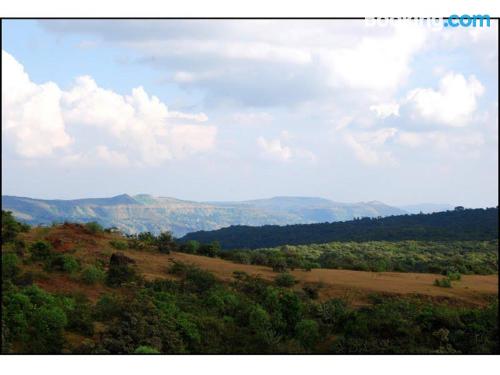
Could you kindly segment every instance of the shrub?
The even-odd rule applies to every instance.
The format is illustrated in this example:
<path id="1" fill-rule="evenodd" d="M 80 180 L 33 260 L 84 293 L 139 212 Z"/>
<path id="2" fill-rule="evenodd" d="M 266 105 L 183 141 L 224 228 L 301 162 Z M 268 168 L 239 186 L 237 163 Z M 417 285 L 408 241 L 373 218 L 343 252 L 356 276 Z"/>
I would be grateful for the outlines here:
<path id="1" fill-rule="evenodd" d="M 19 266 L 18 268 L 19 260 L 15 253 L 3 253 L 2 256 L 2 277 L 4 280 L 8 279 L 12 280 L 15 279 L 18 275 L 20 271 Z"/>
<path id="2" fill-rule="evenodd" d="M 71 273 L 74 273 L 78 271 L 80 267 L 79 263 L 72 255 L 55 254 L 50 257 L 46 262 L 45 269 L 48 271 L 59 271 Z"/>
<path id="3" fill-rule="evenodd" d="M 214 241 L 209 244 L 204 244 L 200 246 L 198 250 L 198 254 L 207 256 L 212 257 L 216 257 L 220 252 L 220 245 L 218 241 Z"/>
<path id="4" fill-rule="evenodd" d="M 297 282 L 294 276 L 288 273 L 283 273 L 275 277 L 274 281 L 277 286 L 282 287 L 292 287 Z"/>
<path id="5" fill-rule="evenodd" d="M 87 284 L 93 284 L 101 282 L 105 279 L 106 275 L 105 271 L 103 269 L 92 265 L 85 268 L 82 273 L 81 276 L 82 281 Z"/>
<path id="6" fill-rule="evenodd" d="M 137 235 L 137 239 L 142 242 L 153 245 L 155 243 L 156 239 L 156 237 L 150 232 L 142 232 Z"/>
<path id="7" fill-rule="evenodd" d="M 306 348 L 313 348 L 317 342 L 319 338 L 319 327 L 317 322 L 309 319 L 305 319 L 300 321 L 296 326 L 295 331 L 296 329 L 296 336 L 302 345 Z"/>
<path id="8" fill-rule="evenodd" d="M 104 231 L 104 229 L 98 222 L 92 221 L 93 222 L 89 222 L 84 225 L 86 230 L 91 234 L 95 234 L 100 233 Z"/>
<path id="9" fill-rule="evenodd" d="M 134 350 L 134 354 L 159 354 L 160 352 L 156 349 L 149 346 L 145 346 L 143 345 L 141 346 L 140 346 Z"/>
<path id="10" fill-rule="evenodd" d="M 1 234 L 1 243 L 3 244 L 12 241 L 16 238 L 18 233 L 28 231 L 30 227 L 28 225 L 18 222 L 14 217 L 10 211 L 2 211 Z"/>
<path id="11" fill-rule="evenodd" d="M 109 241 L 109 243 L 114 249 L 121 250 L 125 250 L 128 248 L 128 244 L 126 242 L 117 240 L 113 240 Z"/>
<path id="12" fill-rule="evenodd" d="M 106 283 L 111 286 L 120 286 L 124 283 L 133 281 L 137 279 L 136 271 L 130 264 L 135 262 L 131 259 L 120 253 L 115 253 L 111 256 L 106 278 Z"/>
<path id="13" fill-rule="evenodd" d="M 450 272 L 450 270 L 447 274 L 447 277 L 452 281 L 457 281 L 461 280 L 461 274 L 458 272 Z"/>
<path id="14" fill-rule="evenodd" d="M 185 243 L 181 244 L 180 249 L 181 252 L 189 253 L 190 254 L 197 254 L 200 247 L 200 243 L 199 242 L 194 240 L 190 240 Z"/>
<path id="15" fill-rule="evenodd" d="M 450 288 L 452 287 L 450 278 L 446 277 L 447 278 L 437 279 L 434 281 L 434 285 L 440 287 Z"/>
<path id="16" fill-rule="evenodd" d="M 287 270 L 287 264 L 285 259 L 281 258 L 274 258 L 276 259 L 271 259 L 270 264 L 271 262 L 271 266 L 274 272 L 280 272 L 280 273 L 288 271 Z"/>
<path id="17" fill-rule="evenodd" d="M 159 252 L 168 254 L 171 251 L 175 250 L 176 246 L 176 244 L 172 235 L 170 232 L 161 232 L 159 236 L 156 238 L 156 242 L 157 248 Z"/>
<path id="18" fill-rule="evenodd" d="M 30 246 L 30 251 L 32 255 L 32 259 L 36 261 L 47 260 L 51 257 L 52 253 L 52 246 L 48 243 L 44 241 L 37 241 Z"/>
<path id="19" fill-rule="evenodd" d="M 303 290 L 309 298 L 313 299 L 317 299 L 319 297 L 319 293 L 320 285 L 316 284 L 306 284 L 305 286 L 304 284 Z"/>

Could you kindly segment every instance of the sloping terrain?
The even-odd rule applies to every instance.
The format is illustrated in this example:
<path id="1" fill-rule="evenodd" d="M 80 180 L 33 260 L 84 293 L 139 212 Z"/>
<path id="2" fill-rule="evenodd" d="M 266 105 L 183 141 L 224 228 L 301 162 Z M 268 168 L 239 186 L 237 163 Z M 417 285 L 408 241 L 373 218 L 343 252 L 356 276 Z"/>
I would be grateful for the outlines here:
<path id="1" fill-rule="evenodd" d="M 143 194 L 132 196 L 125 194 L 109 198 L 66 200 L 47 200 L 10 196 L 2 196 L 2 206 L 4 210 L 10 210 L 17 218 L 30 224 L 50 224 L 54 222 L 83 222 L 96 221 L 106 227 L 115 226 L 127 233 L 172 231 L 175 236 L 181 236 L 194 231 L 218 229 L 232 225 L 248 225 L 255 226 L 272 224 L 277 225 L 326 222 L 349 220 L 355 217 L 375 217 L 401 214 L 405 211 L 384 204 L 380 202 L 340 203 L 318 198 L 296 197 L 278 197 L 267 199 L 237 202 L 196 202 L 164 197 L 155 197 Z"/>
<path id="2" fill-rule="evenodd" d="M 344 270 L 314 269 L 310 271 L 296 270 L 291 272 L 298 282 L 295 288 L 299 289 L 306 284 L 318 285 L 320 300 L 335 297 L 350 298 L 353 303 L 363 304 L 371 293 L 379 293 L 397 295 L 417 294 L 431 298 L 442 298 L 454 300 L 458 303 L 483 304 L 489 296 L 498 294 L 498 275 L 463 275 L 461 281 L 454 283 L 453 288 L 441 288 L 433 285 L 434 280 L 443 276 L 435 274 L 386 272 L 382 273 Z M 148 280 L 173 278 L 167 271 L 172 261 L 183 262 L 195 265 L 214 274 L 218 278 L 225 281 L 233 281 L 234 271 L 242 271 L 272 281 L 277 275 L 270 267 L 240 264 L 220 259 L 176 252 L 165 254 L 150 251 L 120 250 L 127 256 L 135 260 L 140 273 Z M 83 264 L 93 264 L 98 260 L 107 263 L 110 255 L 117 251 L 110 245 L 110 241 L 119 241 L 124 239 L 120 235 L 107 233 L 91 234 L 84 231 L 81 226 L 70 224 L 51 228 L 36 228 L 20 236 L 28 243 L 38 240 L 46 240 L 54 245 L 55 251 L 71 254 Z M 110 289 L 101 285 L 88 286 L 79 282 L 64 274 L 51 273 L 34 282 L 51 292 L 80 291 L 94 301 L 103 293 Z"/>

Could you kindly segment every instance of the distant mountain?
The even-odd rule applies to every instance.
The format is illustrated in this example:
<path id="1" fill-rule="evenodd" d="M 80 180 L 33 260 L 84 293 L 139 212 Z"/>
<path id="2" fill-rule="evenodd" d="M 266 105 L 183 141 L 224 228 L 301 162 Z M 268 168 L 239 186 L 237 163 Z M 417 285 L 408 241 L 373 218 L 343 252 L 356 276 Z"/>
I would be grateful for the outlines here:
<path id="1" fill-rule="evenodd" d="M 454 206 L 447 204 L 422 203 L 422 204 L 407 205 L 403 206 L 399 206 L 401 209 L 410 213 L 418 214 L 419 213 L 425 213 L 423 214 L 429 213 L 440 212 L 444 211 L 453 210 Z"/>
<path id="2" fill-rule="evenodd" d="M 204 243 L 218 241 L 224 249 L 250 249 L 274 247 L 284 245 L 303 245 L 324 243 L 338 241 L 393 241 L 410 240 L 435 241 L 498 240 L 498 208 L 486 209 L 458 209 L 450 211 L 428 214 L 418 214 L 394 216 L 374 219 L 367 218 L 341 222 L 309 224 L 302 224 L 282 226 L 268 225 L 259 227 L 243 226 L 233 226 L 212 231 L 203 231 L 190 233 L 179 240 L 183 242 L 194 240 Z"/>
<path id="3" fill-rule="evenodd" d="M 178 237 L 190 232 L 204 230 L 212 230 L 235 225 L 249 225 L 254 226 L 343 221 L 358 217 L 374 217 L 396 215 L 406 213 L 401 209 L 386 205 L 380 202 L 340 203 L 321 198 L 301 197 L 284 197 L 236 202 L 194 202 L 165 197 L 156 197 L 144 194 L 132 196 L 125 194 L 109 198 L 95 198 L 71 200 L 46 200 L 12 196 L 2 196 L 2 209 L 12 211 L 17 218 L 31 224 L 47 224 L 65 221 L 81 222 L 96 221 L 107 227 L 114 226 L 127 233 L 149 231 L 157 233 L 164 230 L 170 230 Z"/>

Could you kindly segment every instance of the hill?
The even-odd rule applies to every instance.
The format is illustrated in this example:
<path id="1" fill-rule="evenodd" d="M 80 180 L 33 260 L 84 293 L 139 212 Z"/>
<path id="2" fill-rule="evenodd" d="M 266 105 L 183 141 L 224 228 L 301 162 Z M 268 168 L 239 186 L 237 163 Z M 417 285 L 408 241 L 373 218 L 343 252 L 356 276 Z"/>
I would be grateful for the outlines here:
<path id="1" fill-rule="evenodd" d="M 442 275 L 422 273 L 381 273 L 345 270 L 314 269 L 310 271 L 298 269 L 285 273 L 276 272 L 270 267 L 238 264 L 222 259 L 172 251 L 161 245 L 165 239 L 174 250 L 177 246 L 169 239 L 148 235 L 129 237 L 105 231 L 94 224 L 67 224 L 30 228 L 16 222 L 10 214 L 2 212 L 2 353 L 70 353 L 87 354 L 126 353 L 448 353 L 494 353 L 497 347 L 498 304 L 495 296 L 498 292 L 498 275 L 465 275 L 448 288 L 433 285 Z"/>
<path id="2" fill-rule="evenodd" d="M 132 196 L 124 194 L 116 197 L 69 200 L 46 200 L 12 196 L 2 196 L 2 206 L 4 210 L 12 211 L 16 218 L 30 224 L 50 224 L 54 222 L 83 222 L 96 221 L 106 227 L 114 226 L 127 233 L 172 231 L 175 236 L 182 236 L 190 232 L 205 230 L 212 230 L 233 225 L 245 225 L 258 226 L 271 224 L 279 225 L 347 220 L 357 217 L 375 217 L 401 214 L 405 211 L 377 202 L 341 203 L 319 198 L 297 197 L 278 197 L 267 199 L 236 202 L 194 202 L 165 197 L 155 197 L 144 194 Z"/>
<path id="3" fill-rule="evenodd" d="M 241 226 L 233 226 L 213 231 L 202 231 L 188 234 L 180 239 L 184 242 L 194 240 L 204 243 L 218 241 L 223 249 L 253 249 L 265 247 L 273 247 L 286 244 L 295 245 L 332 242 L 337 241 L 367 241 L 432 240 L 436 241 L 463 240 L 489 240 L 498 239 L 498 208 L 486 209 L 460 209 L 429 214 L 403 215 L 372 219 L 366 218 L 342 222 L 279 226 L 266 225 L 261 227 Z"/>

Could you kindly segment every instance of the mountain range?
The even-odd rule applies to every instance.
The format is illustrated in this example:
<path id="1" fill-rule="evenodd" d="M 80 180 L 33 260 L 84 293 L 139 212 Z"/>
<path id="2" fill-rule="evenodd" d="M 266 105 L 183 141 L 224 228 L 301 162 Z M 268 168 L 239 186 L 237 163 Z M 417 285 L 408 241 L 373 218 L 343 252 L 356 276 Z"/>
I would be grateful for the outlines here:
<path id="1" fill-rule="evenodd" d="M 306 197 L 277 197 L 265 199 L 231 202 L 195 202 L 166 197 L 156 197 L 145 194 L 133 195 L 124 194 L 108 198 L 92 198 L 69 200 L 50 200 L 2 195 L 2 209 L 12 211 L 17 218 L 30 224 L 48 224 L 65 221 L 82 222 L 96 221 L 106 227 L 114 226 L 126 233 L 134 233 L 149 231 L 156 233 L 167 230 L 172 231 L 175 236 L 182 236 L 190 232 L 205 230 L 213 230 L 233 225 L 248 225 L 252 226 L 269 225 L 279 225 L 343 221 L 358 217 L 382 217 L 407 213 L 405 210 L 376 201 L 353 203 L 341 203 L 322 198 Z"/>

